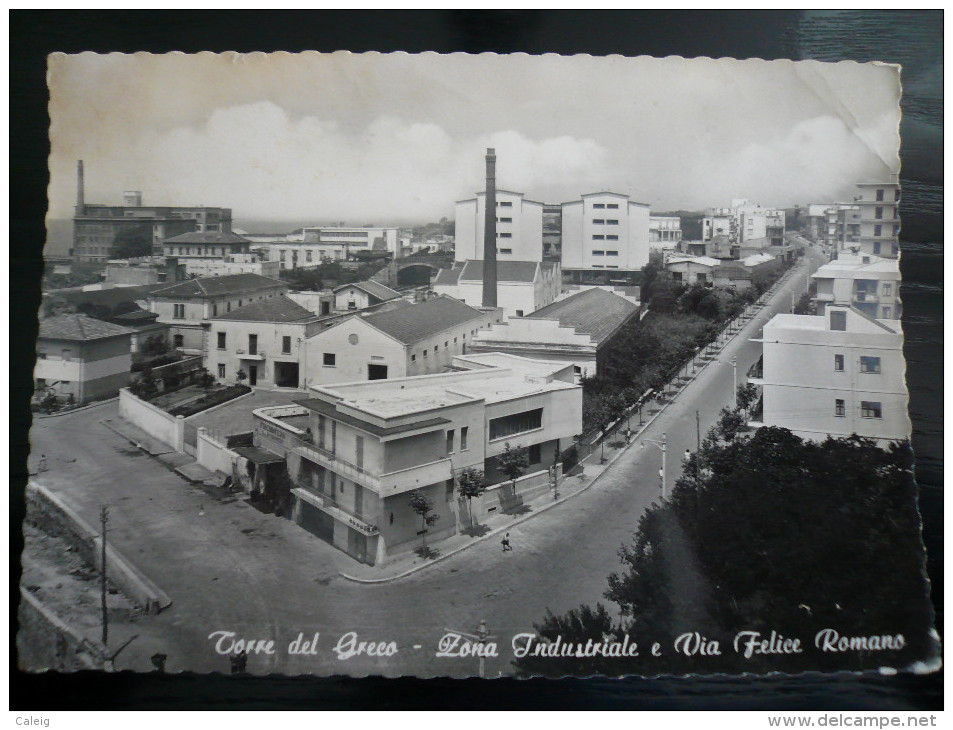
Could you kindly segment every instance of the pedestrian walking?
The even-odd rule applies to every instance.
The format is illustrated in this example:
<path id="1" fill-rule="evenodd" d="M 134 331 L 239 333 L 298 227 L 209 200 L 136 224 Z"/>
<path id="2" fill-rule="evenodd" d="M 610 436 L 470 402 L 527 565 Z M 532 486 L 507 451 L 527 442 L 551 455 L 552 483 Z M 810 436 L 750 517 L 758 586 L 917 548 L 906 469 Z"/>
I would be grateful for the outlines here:
<path id="1" fill-rule="evenodd" d="M 506 533 L 504 537 L 501 542 L 503 552 L 512 551 L 513 549 L 510 544 L 509 537 L 509 533 Z"/>

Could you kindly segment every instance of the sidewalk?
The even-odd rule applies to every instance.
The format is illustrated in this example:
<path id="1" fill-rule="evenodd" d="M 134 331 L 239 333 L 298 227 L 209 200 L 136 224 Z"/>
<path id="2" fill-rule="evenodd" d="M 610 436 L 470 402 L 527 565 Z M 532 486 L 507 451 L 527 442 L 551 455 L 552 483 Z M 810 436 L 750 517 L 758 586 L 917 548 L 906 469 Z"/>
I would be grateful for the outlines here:
<path id="1" fill-rule="evenodd" d="M 151 456 L 157 456 L 177 453 L 173 447 L 154 437 L 144 430 L 133 424 L 120 416 L 100 420 L 102 424 Z"/>

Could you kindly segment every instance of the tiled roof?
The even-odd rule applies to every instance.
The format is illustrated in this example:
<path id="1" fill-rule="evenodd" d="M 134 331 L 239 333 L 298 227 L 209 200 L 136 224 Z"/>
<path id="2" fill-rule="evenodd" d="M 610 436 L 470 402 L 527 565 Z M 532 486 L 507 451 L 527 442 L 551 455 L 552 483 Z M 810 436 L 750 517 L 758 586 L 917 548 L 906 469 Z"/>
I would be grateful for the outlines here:
<path id="1" fill-rule="evenodd" d="M 207 277 L 190 280 L 168 287 L 154 291 L 150 294 L 150 298 L 173 298 L 212 297 L 232 293 L 247 292 L 270 288 L 277 286 L 286 286 L 283 282 L 251 273 L 236 274 L 213 277 Z"/>
<path id="2" fill-rule="evenodd" d="M 530 282 L 534 281 L 539 263 L 534 261 L 497 261 L 497 282 Z M 459 281 L 483 281 L 483 260 L 468 260 L 464 266 L 459 277 Z"/>
<path id="3" fill-rule="evenodd" d="M 61 290 L 49 292 L 48 297 L 65 300 L 76 306 L 87 304 L 114 307 L 118 304 L 146 299 L 151 292 L 168 287 L 169 284 L 157 284 L 111 288 L 107 289 L 83 291 L 79 289 Z"/>
<path id="4" fill-rule="evenodd" d="M 577 333 L 589 334 L 597 344 L 602 342 L 630 317 L 638 311 L 639 307 L 624 298 L 601 289 L 595 288 L 584 291 L 548 305 L 524 317 L 532 319 L 557 319 L 562 326 L 573 327 Z"/>
<path id="5" fill-rule="evenodd" d="M 451 297 L 439 296 L 420 303 L 390 311 L 372 314 L 363 318 L 367 323 L 404 344 L 411 344 L 455 326 L 482 316 L 481 312 Z"/>
<path id="6" fill-rule="evenodd" d="M 461 269 L 440 269 L 433 283 L 433 286 L 443 285 L 448 286 L 456 286 L 460 277 Z"/>
<path id="7" fill-rule="evenodd" d="M 400 297 L 400 293 L 376 281 L 370 280 L 365 281 L 356 282 L 339 286 L 333 289 L 335 293 L 352 286 L 382 301 L 386 301 L 395 298 Z"/>
<path id="8" fill-rule="evenodd" d="M 64 314 L 39 321 L 39 339 L 58 339 L 63 340 L 86 341 L 133 334 L 134 330 L 129 328 L 95 319 L 82 314 Z"/>
<path id="9" fill-rule="evenodd" d="M 203 244 L 221 244 L 244 243 L 251 243 L 248 239 L 231 232 L 209 231 L 194 231 L 185 233 L 171 238 L 165 239 L 164 243 Z"/>
<path id="10" fill-rule="evenodd" d="M 294 322 L 315 319 L 317 315 L 293 301 L 288 297 L 284 295 L 256 301 L 229 312 L 212 318 L 214 320 L 243 321 L 250 322 Z"/>

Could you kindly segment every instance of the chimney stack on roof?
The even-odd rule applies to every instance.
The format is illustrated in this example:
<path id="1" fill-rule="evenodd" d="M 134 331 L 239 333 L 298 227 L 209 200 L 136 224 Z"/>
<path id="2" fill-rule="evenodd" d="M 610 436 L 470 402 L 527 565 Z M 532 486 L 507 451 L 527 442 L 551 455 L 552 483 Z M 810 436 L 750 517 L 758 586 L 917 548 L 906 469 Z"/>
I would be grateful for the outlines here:
<path id="1" fill-rule="evenodd" d="M 84 197 L 84 164 L 82 160 L 78 160 L 77 165 L 77 186 L 76 215 L 80 216 L 84 215 L 85 200 Z"/>
<path id="2" fill-rule="evenodd" d="M 483 283 L 482 306 L 497 308 L 497 223 L 495 169 L 496 162 L 495 149 L 488 147 L 486 157 L 485 224 L 484 228 L 483 265 Z"/>

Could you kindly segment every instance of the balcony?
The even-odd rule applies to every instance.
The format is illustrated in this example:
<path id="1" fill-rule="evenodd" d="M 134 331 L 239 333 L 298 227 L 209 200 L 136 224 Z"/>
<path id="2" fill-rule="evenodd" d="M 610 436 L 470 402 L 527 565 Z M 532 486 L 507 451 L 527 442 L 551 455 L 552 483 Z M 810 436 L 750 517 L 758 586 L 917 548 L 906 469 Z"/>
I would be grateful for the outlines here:
<path id="1" fill-rule="evenodd" d="M 763 371 L 763 354 L 751 367 L 747 372 L 746 378 L 748 383 L 758 385 L 763 385 L 763 380 L 764 376 Z"/>
<path id="2" fill-rule="evenodd" d="M 877 292 L 873 291 L 859 290 L 854 292 L 853 296 L 853 300 L 857 302 L 878 302 Z"/>
<path id="3" fill-rule="evenodd" d="M 367 536 L 373 536 L 379 534 L 377 526 L 369 523 L 345 509 L 331 497 L 314 492 L 309 486 L 300 486 L 291 490 L 294 495 L 299 499 L 330 515 L 337 520 L 357 530 Z"/>
<path id="4" fill-rule="evenodd" d="M 301 457 L 324 467 L 330 471 L 376 492 L 383 498 L 433 484 L 443 482 L 452 477 L 452 463 L 448 457 L 402 469 L 379 474 L 371 474 L 364 467 L 353 464 L 338 455 L 304 439 L 296 438 L 292 450 Z"/>
<path id="5" fill-rule="evenodd" d="M 254 352 L 248 352 L 244 349 L 238 348 L 236 353 L 240 359 L 247 360 L 256 360 L 261 361 L 265 359 L 266 355 L 265 351 L 259 350 L 256 349 Z"/>

